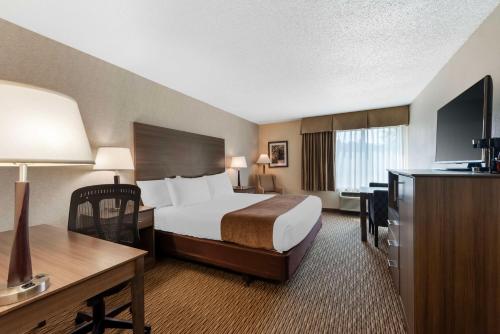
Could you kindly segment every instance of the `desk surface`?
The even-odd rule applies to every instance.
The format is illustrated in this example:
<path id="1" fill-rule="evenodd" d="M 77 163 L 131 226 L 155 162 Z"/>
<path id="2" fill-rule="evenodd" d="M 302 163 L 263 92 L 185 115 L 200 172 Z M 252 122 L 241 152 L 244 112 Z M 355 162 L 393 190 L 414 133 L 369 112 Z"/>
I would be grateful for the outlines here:
<path id="1" fill-rule="evenodd" d="M 362 194 L 372 194 L 374 191 L 379 190 L 383 190 L 388 191 L 388 187 L 360 187 L 359 192 Z"/>
<path id="2" fill-rule="evenodd" d="M 143 256 L 148 252 L 133 248 L 75 233 L 62 228 L 49 225 L 40 225 L 29 228 L 33 273 L 45 273 L 50 275 L 50 286 L 47 291 L 37 296 L 15 304 L 0 306 L 0 317 L 8 313 L 32 302 L 73 286 L 78 283 Z M 13 231 L 0 232 L 0 269 L 0 281 L 5 282 L 7 278 L 7 271 Z"/>

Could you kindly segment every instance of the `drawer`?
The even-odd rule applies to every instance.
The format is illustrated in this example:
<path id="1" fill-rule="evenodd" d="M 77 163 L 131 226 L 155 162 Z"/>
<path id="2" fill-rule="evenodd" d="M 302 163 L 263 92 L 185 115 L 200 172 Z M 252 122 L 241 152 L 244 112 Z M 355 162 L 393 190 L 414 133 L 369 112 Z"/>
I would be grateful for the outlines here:
<path id="1" fill-rule="evenodd" d="M 154 222 L 154 211 L 152 208 L 151 210 L 143 211 L 139 212 L 138 219 L 138 228 L 141 229 L 147 228 L 153 226 Z"/>
<path id="2" fill-rule="evenodd" d="M 399 222 L 399 211 L 396 209 L 389 207 L 388 210 L 388 219 L 393 220 L 398 220 Z"/>
<path id="3" fill-rule="evenodd" d="M 399 293 L 399 246 L 397 242 L 398 241 L 388 239 L 388 258 L 387 260 L 391 276 L 395 287 L 397 292 Z"/>
<path id="4" fill-rule="evenodd" d="M 389 233 L 388 236 L 388 240 L 394 240 L 399 244 L 400 237 L 399 234 L 399 222 L 400 221 L 388 219 L 388 229 Z"/>

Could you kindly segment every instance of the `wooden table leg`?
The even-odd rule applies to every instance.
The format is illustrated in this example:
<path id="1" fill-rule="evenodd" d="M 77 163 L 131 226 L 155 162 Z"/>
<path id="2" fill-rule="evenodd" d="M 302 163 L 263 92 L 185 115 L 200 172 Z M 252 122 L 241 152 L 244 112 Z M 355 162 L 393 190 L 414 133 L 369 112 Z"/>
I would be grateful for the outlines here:
<path id="1" fill-rule="evenodd" d="M 367 199 L 365 194 L 361 193 L 360 196 L 360 221 L 361 237 L 361 241 L 366 242 L 367 240 L 367 210 L 366 203 Z"/>
<path id="2" fill-rule="evenodd" d="M 138 334 L 143 334 L 144 332 L 145 321 L 144 314 L 144 258 L 142 256 L 136 259 L 135 268 L 135 275 L 131 282 L 131 297 L 132 305 L 131 303 L 132 312 L 133 328 L 133 333 Z"/>

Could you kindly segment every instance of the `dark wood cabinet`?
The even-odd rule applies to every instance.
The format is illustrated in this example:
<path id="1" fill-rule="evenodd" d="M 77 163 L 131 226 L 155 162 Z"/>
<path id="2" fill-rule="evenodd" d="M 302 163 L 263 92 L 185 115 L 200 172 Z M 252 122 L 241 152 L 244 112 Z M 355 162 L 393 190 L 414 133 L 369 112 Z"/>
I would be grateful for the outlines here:
<path id="1" fill-rule="evenodd" d="M 148 253 L 144 258 L 144 266 L 145 270 L 151 270 L 155 265 L 155 242 L 154 219 L 154 208 L 152 207 L 141 206 L 139 211 L 138 220 L 138 226 L 140 238 L 140 248 L 144 250 L 148 251 Z"/>
<path id="2" fill-rule="evenodd" d="M 390 244 L 388 256 L 390 270 L 404 309 L 408 333 L 500 333 L 500 175 L 427 171 L 391 171 L 389 178 L 389 238 Z"/>

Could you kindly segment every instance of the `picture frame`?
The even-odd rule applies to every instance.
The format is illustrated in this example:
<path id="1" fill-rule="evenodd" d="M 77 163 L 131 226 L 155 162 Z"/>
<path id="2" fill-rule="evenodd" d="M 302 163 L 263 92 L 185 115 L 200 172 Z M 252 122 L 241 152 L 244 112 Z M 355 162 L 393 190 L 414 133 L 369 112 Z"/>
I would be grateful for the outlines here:
<path id="1" fill-rule="evenodd" d="M 280 141 L 272 141 L 268 142 L 268 154 L 272 162 L 269 164 L 269 168 L 280 168 L 289 166 L 288 159 L 289 158 L 288 153 L 288 140 L 282 140 Z"/>

